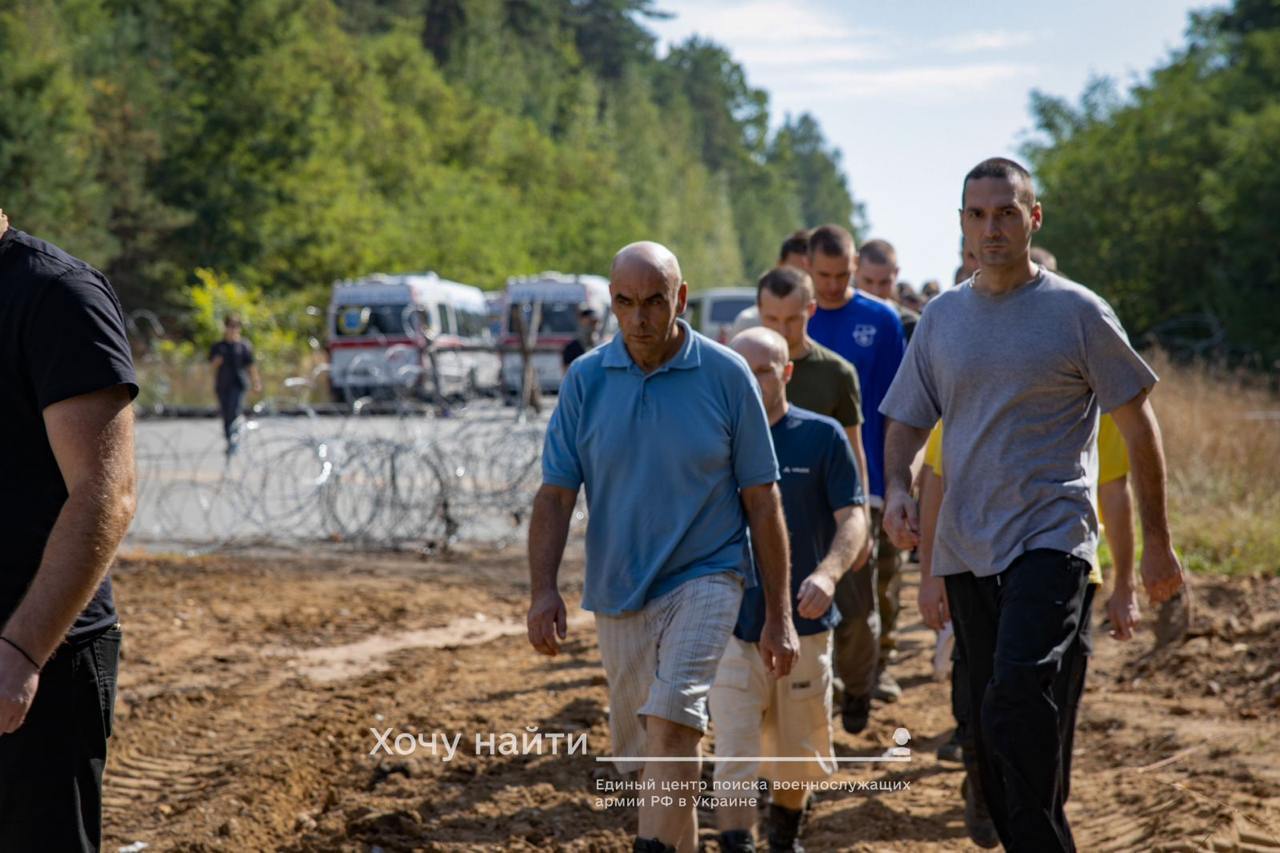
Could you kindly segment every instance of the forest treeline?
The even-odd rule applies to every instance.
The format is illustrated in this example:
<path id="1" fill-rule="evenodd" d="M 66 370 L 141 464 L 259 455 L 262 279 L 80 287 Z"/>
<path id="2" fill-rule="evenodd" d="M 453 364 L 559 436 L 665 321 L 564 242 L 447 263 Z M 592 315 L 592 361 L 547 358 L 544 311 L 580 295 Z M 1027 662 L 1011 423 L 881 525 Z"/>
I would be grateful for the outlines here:
<path id="1" fill-rule="evenodd" d="M 1041 241 L 1055 252 L 1062 268 L 1080 280 L 1098 286 L 1133 333 L 1167 329 L 1166 344 L 1206 345 L 1203 355 L 1226 356 L 1272 370 L 1280 359 L 1280 90 L 1280 0 L 1235 0 L 1234 4 L 1192 15 L 1185 44 L 1127 94 L 1107 78 L 1094 81 L 1076 104 L 1037 92 L 1031 97 L 1038 133 L 1026 148 L 1047 210 Z"/>
<path id="2" fill-rule="evenodd" d="M 723 47 L 695 37 L 664 52 L 645 23 L 663 14 L 650 0 L 2 0 L 0 15 L 0 203 L 19 227 L 59 243 L 105 270 L 129 309 L 146 307 L 164 314 L 187 307 L 204 270 L 267 298 L 312 303 L 338 278 L 374 271 L 434 270 L 457 280 L 496 288 L 510 275 L 549 269 L 602 272 L 619 245 L 642 236 L 665 241 L 677 251 L 693 286 L 741 284 L 772 263 L 782 237 L 796 227 L 834 221 L 856 226 L 861 219 L 834 148 L 810 114 L 771 120 L 767 94 L 749 84 L 743 69 Z"/>

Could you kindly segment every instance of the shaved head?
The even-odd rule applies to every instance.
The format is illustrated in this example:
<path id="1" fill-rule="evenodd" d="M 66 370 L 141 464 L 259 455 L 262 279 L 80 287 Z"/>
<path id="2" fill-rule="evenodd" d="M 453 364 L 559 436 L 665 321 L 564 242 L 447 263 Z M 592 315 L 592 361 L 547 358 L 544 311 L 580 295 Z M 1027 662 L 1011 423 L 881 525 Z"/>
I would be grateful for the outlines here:
<path id="1" fill-rule="evenodd" d="M 768 421 L 772 425 L 784 416 L 787 410 L 785 387 L 790 380 L 794 369 L 790 356 L 788 342 L 781 334 L 763 326 L 749 329 L 738 334 L 730 341 L 730 347 L 743 358 L 758 384 Z"/>
<path id="2" fill-rule="evenodd" d="M 741 355 L 750 363 L 754 361 L 753 356 L 763 357 L 770 364 L 780 367 L 785 366 L 790 360 L 789 349 L 786 339 L 778 333 L 762 326 L 745 330 L 734 337 L 730 342 L 730 347 Z"/>
<path id="3" fill-rule="evenodd" d="M 617 252 L 611 265 L 610 278 L 614 278 L 619 274 L 643 275 L 661 277 L 673 291 L 684 281 L 677 258 L 671 251 L 661 244 L 650 241 L 642 241 L 629 244 Z"/>

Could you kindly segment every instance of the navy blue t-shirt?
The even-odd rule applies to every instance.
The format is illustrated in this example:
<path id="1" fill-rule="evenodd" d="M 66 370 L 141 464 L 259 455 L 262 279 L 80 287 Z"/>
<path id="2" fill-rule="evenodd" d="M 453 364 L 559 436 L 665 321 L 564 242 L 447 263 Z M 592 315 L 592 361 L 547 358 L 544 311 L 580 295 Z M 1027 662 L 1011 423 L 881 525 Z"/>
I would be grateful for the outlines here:
<path id="1" fill-rule="evenodd" d="M 814 571 L 829 551 L 836 533 L 835 511 L 845 507 L 864 504 L 865 496 L 857 472 L 854 456 L 845 431 L 835 420 L 792 405 L 785 416 L 770 428 L 780 472 L 779 484 L 790 542 L 792 603 L 794 609 L 801 583 Z M 759 642 L 765 619 L 765 601 L 762 587 L 756 586 L 745 590 L 734 634 L 741 640 L 752 643 Z M 822 617 L 815 620 L 793 615 L 797 633 L 804 637 L 832 629 L 839 622 L 840 614 L 833 603 Z"/>

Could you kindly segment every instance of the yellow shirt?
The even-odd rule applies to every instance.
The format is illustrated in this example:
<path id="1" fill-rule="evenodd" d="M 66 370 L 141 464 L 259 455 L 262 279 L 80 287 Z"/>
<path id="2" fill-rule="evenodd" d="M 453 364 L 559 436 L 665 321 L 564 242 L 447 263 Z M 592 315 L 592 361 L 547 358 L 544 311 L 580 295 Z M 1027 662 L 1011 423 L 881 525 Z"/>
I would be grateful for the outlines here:
<path id="1" fill-rule="evenodd" d="M 1112 417 L 1108 414 L 1102 414 L 1100 421 L 1098 437 L 1099 465 L 1098 483 L 1101 485 L 1121 478 L 1129 474 L 1130 466 L 1127 448 L 1120 432 Z M 937 476 L 942 477 L 942 441 L 943 425 L 940 420 L 930 433 L 926 446 L 924 461 L 934 472 Z M 1102 575 L 1100 565 L 1095 561 L 1089 579 L 1089 583 L 1102 584 Z"/>

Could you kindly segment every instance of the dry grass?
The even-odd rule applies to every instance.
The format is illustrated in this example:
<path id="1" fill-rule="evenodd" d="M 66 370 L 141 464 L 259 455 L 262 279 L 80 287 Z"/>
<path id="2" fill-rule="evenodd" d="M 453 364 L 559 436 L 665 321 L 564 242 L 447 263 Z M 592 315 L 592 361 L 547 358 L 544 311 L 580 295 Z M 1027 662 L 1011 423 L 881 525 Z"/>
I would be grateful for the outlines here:
<path id="1" fill-rule="evenodd" d="M 1178 366 L 1159 356 L 1152 362 L 1162 380 L 1151 398 L 1162 429 L 1169 471 L 1169 506 L 1175 544 L 1188 567 L 1197 572 L 1280 574 L 1280 417 L 1280 397 L 1245 376 L 1201 367 Z"/>
<path id="2" fill-rule="evenodd" d="M 176 358 L 148 357 L 137 360 L 136 367 L 140 383 L 139 405 L 146 409 L 152 409 L 159 405 L 174 407 L 202 406 L 217 407 L 213 386 L 213 372 L 207 363 Z M 323 374 L 314 379 L 310 389 L 287 389 L 284 381 L 293 376 L 315 377 L 317 369 L 326 362 L 322 355 L 307 354 L 292 364 L 268 363 L 260 367 L 263 386 L 263 395 L 250 395 L 251 403 L 266 398 L 282 403 L 322 402 L 328 399 L 328 384 Z"/>

